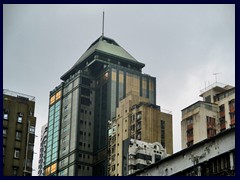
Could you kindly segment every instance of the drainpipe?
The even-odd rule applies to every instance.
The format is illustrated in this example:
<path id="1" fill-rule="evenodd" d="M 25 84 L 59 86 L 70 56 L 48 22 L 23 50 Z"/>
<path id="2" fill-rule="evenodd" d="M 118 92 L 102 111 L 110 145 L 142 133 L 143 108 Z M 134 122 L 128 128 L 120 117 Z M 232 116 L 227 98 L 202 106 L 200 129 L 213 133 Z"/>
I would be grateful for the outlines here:
<path id="1" fill-rule="evenodd" d="M 24 167 L 24 171 L 22 172 L 24 172 L 24 176 L 27 176 L 27 173 L 32 173 L 29 171 L 27 171 L 27 162 L 28 152 L 29 140 L 29 136 L 30 124 L 30 120 L 28 120 L 27 129 L 27 139 L 26 152 L 25 153 L 26 155 Z"/>

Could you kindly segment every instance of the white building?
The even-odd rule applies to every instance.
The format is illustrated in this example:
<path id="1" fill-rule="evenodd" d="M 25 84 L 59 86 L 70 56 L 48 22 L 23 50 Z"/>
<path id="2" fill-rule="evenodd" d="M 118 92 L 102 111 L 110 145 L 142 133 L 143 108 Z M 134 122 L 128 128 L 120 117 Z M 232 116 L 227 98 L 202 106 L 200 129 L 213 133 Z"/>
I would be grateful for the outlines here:
<path id="1" fill-rule="evenodd" d="M 127 157 L 128 165 L 128 174 L 131 174 L 145 167 L 155 163 L 159 161 L 167 156 L 166 149 L 163 148 L 161 144 L 157 142 L 153 143 L 149 143 L 142 141 L 141 141 L 134 139 L 130 139 L 129 145 L 128 148 L 128 153 Z"/>
<path id="2" fill-rule="evenodd" d="M 44 176 L 44 172 L 45 158 L 46 152 L 47 136 L 47 131 L 48 127 L 46 123 L 45 125 L 42 126 L 41 133 L 40 151 L 39 156 L 38 172 L 39 177 L 40 176 Z"/>
<path id="3" fill-rule="evenodd" d="M 204 140 L 180 151 L 172 155 L 167 157 L 156 163 L 146 167 L 132 174 L 132 176 L 234 176 L 235 174 L 235 127 L 233 127 L 219 133 L 215 136 Z"/>

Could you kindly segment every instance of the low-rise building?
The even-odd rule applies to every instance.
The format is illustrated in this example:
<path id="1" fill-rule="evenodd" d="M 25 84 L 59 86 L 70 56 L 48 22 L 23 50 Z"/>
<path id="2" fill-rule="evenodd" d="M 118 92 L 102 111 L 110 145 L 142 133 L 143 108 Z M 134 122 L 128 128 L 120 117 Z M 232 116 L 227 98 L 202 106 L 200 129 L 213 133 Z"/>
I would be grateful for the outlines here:
<path id="1" fill-rule="evenodd" d="M 235 127 L 227 129 L 210 138 L 206 139 L 180 151 L 172 155 L 167 157 L 156 163 L 148 166 L 130 175 L 133 176 L 234 176 L 235 174 Z"/>
<path id="2" fill-rule="evenodd" d="M 167 157 L 166 148 L 165 150 L 159 142 L 152 143 L 148 143 L 143 141 L 141 141 L 134 139 L 130 139 L 128 140 L 124 140 L 127 142 L 124 142 L 125 147 L 123 150 L 124 155 L 125 155 L 124 150 L 128 150 L 128 151 L 124 159 L 126 159 L 126 163 L 123 163 L 123 166 L 126 165 L 127 169 L 124 169 L 123 174 L 124 175 L 132 174 L 133 173 L 145 167 L 155 163 L 166 157 Z"/>

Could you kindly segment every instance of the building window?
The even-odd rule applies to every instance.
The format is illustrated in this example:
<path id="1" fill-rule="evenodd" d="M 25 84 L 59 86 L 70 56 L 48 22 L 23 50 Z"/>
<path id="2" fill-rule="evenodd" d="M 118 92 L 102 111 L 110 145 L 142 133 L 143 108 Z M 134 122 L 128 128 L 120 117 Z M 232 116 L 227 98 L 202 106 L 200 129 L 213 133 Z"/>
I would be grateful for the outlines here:
<path id="1" fill-rule="evenodd" d="M 112 171 L 115 171 L 115 165 L 112 166 Z"/>
<path id="2" fill-rule="evenodd" d="M 55 101 L 55 95 L 53 95 L 50 99 L 50 105 L 54 103 Z"/>
<path id="3" fill-rule="evenodd" d="M 7 110 L 3 110 L 3 119 L 8 120 L 8 111 Z"/>
<path id="4" fill-rule="evenodd" d="M 140 131 L 137 135 L 137 140 L 141 140 L 141 133 Z"/>
<path id="5" fill-rule="evenodd" d="M 34 134 L 35 132 L 35 127 L 34 126 L 30 126 L 29 131 L 29 133 Z"/>
<path id="6" fill-rule="evenodd" d="M 61 91 L 60 91 L 56 93 L 56 101 L 61 98 Z"/>
<path id="7" fill-rule="evenodd" d="M 23 114 L 22 113 L 18 113 L 18 118 L 17 122 L 20 123 L 22 123 L 23 118 Z"/>
<path id="8" fill-rule="evenodd" d="M 161 120 L 161 144 L 164 148 L 165 146 L 165 121 L 163 120 Z"/>
<path id="9" fill-rule="evenodd" d="M 18 168 L 17 167 L 13 167 L 13 176 L 17 176 Z"/>
<path id="10" fill-rule="evenodd" d="M 6 137 L 7 135 L 7 129 L 3 129 L 3 137 Z"/>
<path id="11" fill-rule="evenodd" d="M 23 134 L 19 131 L 16 131 L 16 140 L 21 140 L 21 136 Z"/>
<path id="12" fill-rule="evenodd" d="M 137 115 L 137 120 L 140 120 L 142 115 L 141 116 L 141 112 L 138 112 Z"/>
<path id="13" fill-rule="evenodd" d="M 14 158 L 19 158 L 20 156 L 20 150 L 19 149 L 15 149 L 14 156 Z"/>
<path id="14" fill-rule="evenodd" d="M 193 121 L 192 116 L 188 118 L 187 119 L 187 125 L 192 125 L 193 123 Z"/>

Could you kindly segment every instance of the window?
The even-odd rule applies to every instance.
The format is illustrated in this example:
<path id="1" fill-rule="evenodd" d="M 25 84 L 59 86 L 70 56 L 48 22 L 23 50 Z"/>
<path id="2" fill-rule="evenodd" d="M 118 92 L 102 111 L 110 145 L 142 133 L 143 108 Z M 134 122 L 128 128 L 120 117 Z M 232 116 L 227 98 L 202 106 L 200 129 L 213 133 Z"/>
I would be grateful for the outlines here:
<path id="1" fill-rule="evenodd" d="M 29 133 L 34 134 L 35 132 L 35 127 L 34 126 L 30 126 L 29 131 Z"/>
<path id="2" fill-rule="evenodd" d="M 7 133 L 7 129 L 3 129 L 3 136 L 6 137 Z"/>
<path id="3" fill-rule="evenodd" d="M 64 121 L 66 121 L 68 117 L 68 114 L 64 116 Z"/>
<path id="4" fill-rule="evenodd" d="M 50 105 L 54 103 L 55 101 L 55 95 L 51 97 L 50 100 Z"/>
<path id="5" fill-rule="evenodd" d="M 59 98 L 60 100 L 61 95 L 61 91 L 60 91 L 56 93 L 56 102 Z"/>
<path id="6" fill-rule="evenodd" d="M 23 134 L 19 131 L 16 131 L 16 140 L 21 140 L 21 136 Z"/>
<path id="7" fill-rule="evenodd" d="M 192 116 L 188 118 L 187 119 L 187 125 L 189 125 L 193 124 L 193 121 Z"/>
<path id="8" fill-rule="evenodd" d="M 112 166 L 112 171 L 115 171 L 115 165 Z"/>
<path id="9" fill-rule="evenodd" d="M 20 156 L 20 150 L 16 149 L 15 148 L 14 157 L 15 158 L 19 158 Z"/>
<path id="10" fill-rule="evenodd" d="M 23 114 L 22 113 L 18 113 L 18 118 L 17 122 L 20 123 L 22 123 L 23 118 Z"/>
<path id="11" fill-rule="evenodd" d="M 141 112 L 138 112 L 137 115 L 137 120 L 140 120 L 141 118 Z"/>
<path id="12" fill-rule="evenodd" d="M 66 152 L 66 147 L 63 147 L 62 151 L 62 155 L 64 155 Z"/>
<path id="13" fill-rule="evenodd" d="M 3 110 L 3 119 L 8 120 L 8 111 L 7 110 Z"/>
<path id="14" fill-rule="evenodd" d="M 18 168 L 17 167 L 13 167 L 13 175 L 16 176 L 17 176 Z"/>

